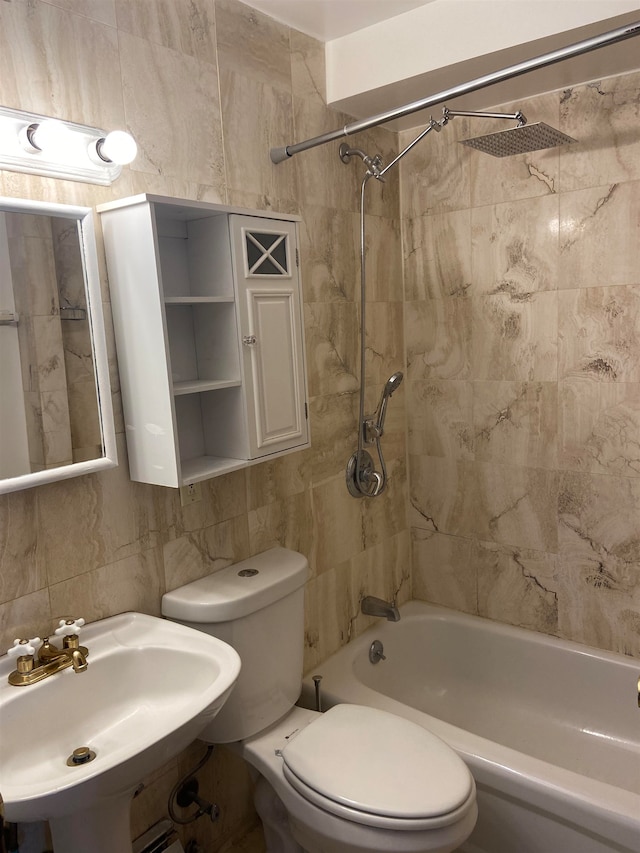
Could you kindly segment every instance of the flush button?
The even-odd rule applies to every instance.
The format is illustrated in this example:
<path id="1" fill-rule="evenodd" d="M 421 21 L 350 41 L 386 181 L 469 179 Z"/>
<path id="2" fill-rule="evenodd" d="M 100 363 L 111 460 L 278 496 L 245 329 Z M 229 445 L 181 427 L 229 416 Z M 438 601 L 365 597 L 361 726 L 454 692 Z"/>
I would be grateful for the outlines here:
<path id="1" fill-rule="evenodd" d="M 256 569 L 244 569 L 240 571 L 239 570 L 238 575 L 240 577 L 252 577 L 258 574 L 260 572 Z"/>

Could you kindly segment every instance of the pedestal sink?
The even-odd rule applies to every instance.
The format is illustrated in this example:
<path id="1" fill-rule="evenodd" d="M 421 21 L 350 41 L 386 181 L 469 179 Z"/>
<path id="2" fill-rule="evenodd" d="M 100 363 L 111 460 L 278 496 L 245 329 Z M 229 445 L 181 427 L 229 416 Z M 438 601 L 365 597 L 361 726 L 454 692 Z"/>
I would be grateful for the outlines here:
<path id="1" fill-rule="evenodd" d="M 126 853 L 131 850 L 129 818 L 131 796 L 144 777 L 183 750 L 222 707 L 240 672 L 240 660 L 236 652 L 222 641 L 173 622 L 138 613 L 125 613 L 85 626 L 80 640 L 89 650 L 87 671 L 78 673 L 69 668 L 30 686 L 9 686 L 8 676 L 16 661 L 0 656 L 0 791 L 4 800 L 6 820 L 15 822 L 49 820 L 55 853 Z M 68 766 L 67 761 L 77 749 L 89 748 L 79 756 L 88 762 Z"/>

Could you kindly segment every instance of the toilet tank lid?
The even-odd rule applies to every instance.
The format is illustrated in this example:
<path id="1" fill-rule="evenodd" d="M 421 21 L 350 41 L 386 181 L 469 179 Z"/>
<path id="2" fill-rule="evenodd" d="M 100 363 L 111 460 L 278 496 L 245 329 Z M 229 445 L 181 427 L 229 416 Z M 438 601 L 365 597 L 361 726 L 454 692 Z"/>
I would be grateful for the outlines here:
<path id="1" fill-rule="evenodd" d="M 212 574 L 164 594 L 162 600 L 162 614 L 172 619 L 197 623 L 220 623 L 243 617 L 271 604 L 303 586 L 308 576 L 308 561 L 304 555 L 286 548 L 276 547 L 243 561 L 229 566 Z"/>

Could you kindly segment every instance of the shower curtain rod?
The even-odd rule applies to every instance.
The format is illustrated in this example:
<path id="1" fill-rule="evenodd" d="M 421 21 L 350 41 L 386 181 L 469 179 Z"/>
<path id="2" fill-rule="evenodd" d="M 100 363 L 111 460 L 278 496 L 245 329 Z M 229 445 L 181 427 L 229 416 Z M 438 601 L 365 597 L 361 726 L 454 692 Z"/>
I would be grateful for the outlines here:
<path id="1" fill-rule="evenodd" d="M 636 36 L 640 35 L 640 21 L 639 21 L 562 48 L 505 68 L 392 110 L 348 124 L 343 127 L 306 140 L 298 143 L 271 149 L 270 156 L 273 163 L 277 164 L 298 153 L 359 132 L 375 127 L 454 98 L 524 74 Z"/>

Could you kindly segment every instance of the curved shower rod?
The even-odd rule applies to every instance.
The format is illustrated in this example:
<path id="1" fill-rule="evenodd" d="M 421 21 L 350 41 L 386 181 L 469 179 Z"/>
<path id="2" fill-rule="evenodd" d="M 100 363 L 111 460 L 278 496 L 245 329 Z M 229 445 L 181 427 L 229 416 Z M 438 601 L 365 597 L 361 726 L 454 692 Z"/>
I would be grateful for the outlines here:
<path id="1" fill-rule="evenodd" d="M 301 152 L 327 143 L 389 122 L 455 98 L 556 63 L 564 61 L 618 42 L 640 35 L 640 21 L 630 24 L 519 63 L 440 92 L 436 94 L 383 113 L 345 125 L 344 127 L 298 143 L 271 149 L 270 156 L 273 163 L 277 164 Z"/>

